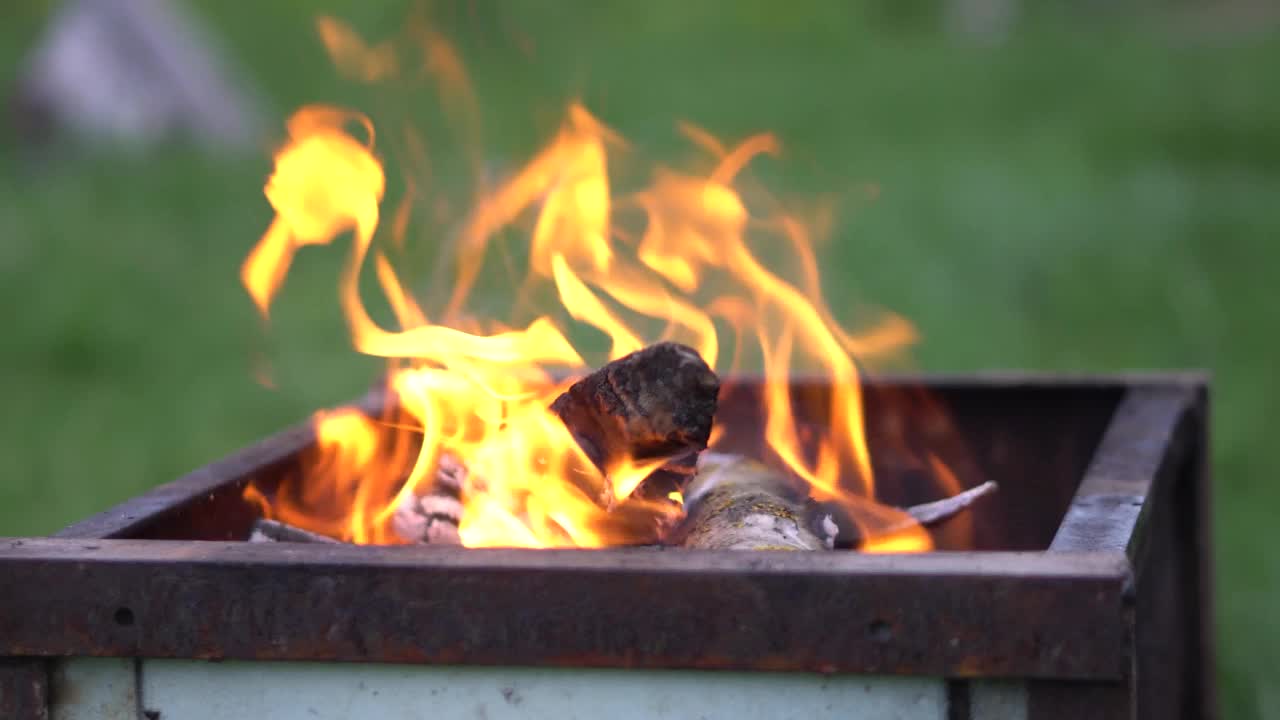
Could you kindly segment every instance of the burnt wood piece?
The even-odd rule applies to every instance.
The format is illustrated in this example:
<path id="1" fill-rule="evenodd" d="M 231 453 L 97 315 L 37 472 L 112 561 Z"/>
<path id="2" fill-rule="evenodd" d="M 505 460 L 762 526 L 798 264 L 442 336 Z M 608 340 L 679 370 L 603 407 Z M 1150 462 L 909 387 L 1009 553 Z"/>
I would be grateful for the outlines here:
<path id="1" fill-rule="evenodd" d="M 692 348 L 665 341 L 611 362 L 574 383 L 550 405 L 606 482 L 593 488 L 587 472 L 582 474 L 582 490 L 604 507 L 613 508 L 617 499 L 608 474 L 622 461 L 670 458 L 632 492 L 644 498 L 666 500 L 671 492 L 681 490 L 694 473 L 697 454 L 706 447 L 715 413 L 720 380 Z M 393 528 L 398 537 L 411 543 L 460 545 L 459 529 L 468 470 L 459 460 L 447 454 L 440 457 L 433 484 L 423 495 L 408 495 L 394 513 Z"/>
<path id="2" fill-rule="evenodd" d="M 40 659 L 26 658 L 8 658 L 0 657 L 0 718 L 7 720 L 49 720 L 49 679 L 45 661 Z"/>
<path id="3" fill-rule="evenodd" d="M 250 542 L 283 542 L 306 543 L 339 543 L 337 539 L 278 521 L 263 518 L 256 521 L 248 540 Z"/>
<path id="4" fill-rule="evenodd" d="M 696 455 L 707 446 L 717 407 L 720 380 L 694 349 L 674 342 L 661 342 L 610 362 L 573 384 L 550 405 L 591 461 L 605 475 L 621 460 L 671 459 L 635 489 L 638 496 L 654 499 L 666 498 L 671 492 L 681 490 L 695 472 Z M 601 499 L 605 505 L 613 502 L 613 489 L 606 484 Z"/>
<path id="5" fill-rule="evenodd" d="M 497 550 L 423 546 L 369 547 L 332 544 L 39 539 L 0 540 L 0 574 L 25 592 L 0 594 L 0 650 L 15 655 L 382 662 L 589 667 L 689 668 L 1118 680 L 1129 662 L 1132 618 L 1124 611 L 1129 569 L 1123 556 L 1099 554 L 961 553 L 878 555 L 847 553 L 608 550 Z"/>

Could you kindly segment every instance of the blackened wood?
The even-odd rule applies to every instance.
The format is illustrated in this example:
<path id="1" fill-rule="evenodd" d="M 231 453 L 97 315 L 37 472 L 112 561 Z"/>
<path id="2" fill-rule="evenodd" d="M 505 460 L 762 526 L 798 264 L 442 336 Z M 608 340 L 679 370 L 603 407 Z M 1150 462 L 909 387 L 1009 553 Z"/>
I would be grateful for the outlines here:
<path id="1" fill-rule="evenodd" d="M 7 720 L 49 720 L 49 689 L 47 668 L 45 660 L 29 658 L 8 658 L 0 657 L 0 718 Z"/>
<path id="2" fill-rule="evenodd" d="M 961 676 L 1018 676 L 1119 679 L 1128 661 L 1129 628 L 1123 614 L 1127 564 L 1122 554 L 949 553 L 909 555 L 631 550 L 565 551 L 163 541 L 20 539 L 0 541 L 0 574 L 25 592 L 0 594 L 0 652 L 19 655 L 95 655 L 217 659 L 302 660 L 844 672 Z"/>
<path id="3" fill-rule="evenodd" d="M 672 459 L 635 489 L 640 497 L 665 498 L 672 492 L 681 490 L 692 476 L 697 453 L 706 448 L 717 407 L 720 380 L 693 348 L 664 341 L 610 362 L 575 383 L 552 403 L 551 410 L 557 414 L 596 467 L 606 474 L 621 460 Z M 606 487 L 606 502 L 613 502 L 612 488 Z"/>

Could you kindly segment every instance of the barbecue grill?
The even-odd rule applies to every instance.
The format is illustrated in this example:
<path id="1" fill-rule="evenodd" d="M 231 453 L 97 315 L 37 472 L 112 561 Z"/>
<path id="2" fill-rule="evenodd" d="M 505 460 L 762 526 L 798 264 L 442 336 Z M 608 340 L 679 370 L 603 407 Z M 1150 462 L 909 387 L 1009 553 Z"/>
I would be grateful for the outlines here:
<path id="1" fill-rule="evenodd" d="M 885 422 L 913 426 L 886 398 L 919 386 L 948 411 L 975 464 L 1001 491 L 969 510 L 965 537 L 939 527 L 936 552 L 893 555 L 846 552 L 726 552 L 674 549 L 534 550 L 245 542 L 256 511 L 242 496 L 247 482 L 265 485 L 293 470 L 315 438 L 307 422 L 48 537 L 0 539 L 0 703 L 0 717 L 14 720 L 399 717 L 556 718 L 592 717 L 819 718 L 1188 718 L 1214 715 L 1210 588 L 1207 379 L 1198 373 L 1077 377 L 1007 374 L 868 378 L 864 394 L 870 447 Z M 747 423 L 760 387 L 747 380 L 726 383 L 721 414 Z M 820 429 L 823 386 L 797 381 L 796 411 L 803 426 Z M 887 493 L 912 501 L 912 484 L 882 472 Z"/>

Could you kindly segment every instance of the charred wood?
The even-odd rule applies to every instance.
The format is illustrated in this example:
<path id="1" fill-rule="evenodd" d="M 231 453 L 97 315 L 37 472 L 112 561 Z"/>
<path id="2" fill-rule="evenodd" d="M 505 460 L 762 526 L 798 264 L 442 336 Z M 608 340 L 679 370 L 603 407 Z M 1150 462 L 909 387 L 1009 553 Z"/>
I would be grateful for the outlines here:
<path id="1" fill-rule="evenodd" d="M 632 493 L 645 499 L 666 501 L 672 492 L 682 491 L 696 472 L 697 455 L 706 448 L 716 409 L 720 380 L 693 348 L 663 341 L 606 364 L 573 384 L 550 405 L 605 482 L 592 486 L 593 476 L 585 472 L 576 477 L 580 489 L 600 505 L 614 510 L 619 524 L 637 528 L 652 521 L 647 517 L 632 517 L 615 506 L 615 492 L 608 473 L 624 461 L 667 460 Z M 423 494 L 406 497 L 393 516 L 393 531 L 407 543 L 460 544 L 458 533 L 469 471 L 455 456 L 442 454 L 435 473 L 435 481 Z M 666 528 L 653 527 L 651 541 Z"/>
<path id="2" fill-rule="evenodd" d="M 720 380 L 694 349 L 672 342 L 662 342 L 608 363 L 575 383 L 554 401 L 550 408 L 562 420 L 588 458 L 607 479 L 609 470 L 623 460 L 668 459 L 634 491 L 642 498 L 660 499 L 682 490 L 696 472 L 697 455 L 707 446 L 717 405 Z M 614 494 L 608 483 L 601 493 L 601 504 L 612 505 Z"/>

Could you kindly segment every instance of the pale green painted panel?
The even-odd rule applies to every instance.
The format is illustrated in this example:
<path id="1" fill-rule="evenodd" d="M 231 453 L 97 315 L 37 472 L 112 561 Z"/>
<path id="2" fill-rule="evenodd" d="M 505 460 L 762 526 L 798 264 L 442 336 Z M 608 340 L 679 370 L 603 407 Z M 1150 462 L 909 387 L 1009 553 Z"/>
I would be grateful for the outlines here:
<path id="1" fill-rule="evenodd" d="M 793 717 L 808 720 L 946 720 L 946 689 L 942 679 L 864 676 L 824 676 L 788 673 L 749 673 L 574 669 L 506 668 L 290 663 L 207 663 L 196 661 L 146 660 L 143 667 L 143 693 L 147 708 L 161 712 L 161 717 L 200 720 L 232 718 L 270 718 L 274 720 L 342 720 L 365 717 L 392 720 L 471 718 L 482 720 L 629 720 L 633 719 L 768 720 Z"/>
<path id="2" fill-rule="evenodd" d="M 135 660 L 127 658 L 75 658 L 57 662 L 51 676 L 52 699 L 51 720 L 135 720 L 138 716 L 138 700 L 135 687 L 136 679 Z"/>

